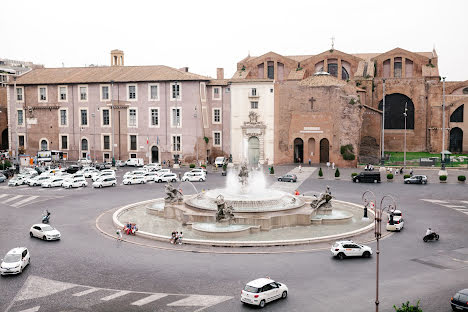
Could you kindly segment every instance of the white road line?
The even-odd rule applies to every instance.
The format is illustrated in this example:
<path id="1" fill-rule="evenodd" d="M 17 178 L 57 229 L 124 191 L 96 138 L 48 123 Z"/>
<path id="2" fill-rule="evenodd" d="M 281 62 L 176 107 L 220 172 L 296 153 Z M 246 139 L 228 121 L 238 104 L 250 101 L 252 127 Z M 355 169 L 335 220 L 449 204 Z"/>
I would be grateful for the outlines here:
<path id="1" fill-rule="evenodd" d="M 17 207 L 33 200 L 39 197 L 40 196 L 31 196 L 18 202 L 10 206 Z"/>
<path id="2" fill-rule="evenodd" d="M 23 195 L 18 195 L 14 196 L 4 201 L 3 203 L 7 203 L 11 201 L 13 201 L 19 198 L 23 197 Z"/>
<path id="3" fill-rule="evenodd" d="M 131 305 L 140 306 L 147 304 L 162 298 L 167 296 L 167 294 L 161 293 L 157 293 L 141 299 L 132 303 L 131 304 Z"/>
<path id="4" fill-rule="evenodd" d="M 97 291 L 101 289 L 98 288 L 91 288 L 74 294 L 72 295 L 78 297 L 86 295 Z"/>
<path id="5" fill-rule="evenodd" d="M 40 307 L 41 306 L 38 306 L 24 310 L 18 311 L 19 312 L 35 312 L 39 311 Z"/>
<path id="6" fill-rule="evenodd" d="M 455 208 L 453 209 L 460 208 L 465 208 L 465 209 L 468 207 L 457 205 L 450 205 L 440 204 L 443 206 L 450 208 Z"/>
<path id="7" fill-rule="evenodd" d="M 433 203 L 440 204 L 450 204 L 448 203 L 450 202 L 441 200 L 429 199 L 421 199 L 421 200 Z"/>
<path id="8" fill-rule="evenodd" d="M 125 295 L 131 293 L 130 291 L 121 291 L 117 292 L 113 294 L 103 298 L 100 299 L 104 301 L 109 301 L 114 299 Z"/>
<path id="9" fill-rule="evenodd" d="M 0 194 L 0 199 L 9 195 L 10 194 Z"/>
<path id="10" fill-rule="evenodd" d="M 168 304 L 168 306 L 196 306 L 207 307 L 215 305 L 230 299 L 233 297 L 223 296 L 200 295 L 191 295 L 188 297 Z"/>

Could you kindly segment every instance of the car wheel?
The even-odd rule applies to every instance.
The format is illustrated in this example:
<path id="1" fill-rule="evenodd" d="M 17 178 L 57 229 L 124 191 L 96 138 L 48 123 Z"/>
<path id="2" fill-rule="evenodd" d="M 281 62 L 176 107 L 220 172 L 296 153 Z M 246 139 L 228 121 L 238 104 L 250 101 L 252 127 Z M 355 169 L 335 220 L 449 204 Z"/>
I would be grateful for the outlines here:
<path id="1" fill-rule="evenodd" d="M 101 185 L 100 183 L 99 188 L 102 188 L 102 184 Z"/>
<path id="2" fill-rule="evenodd" d="M 259 306 L 260 308 L 264 308 L 265 306 L 265 300 L 261 300 Z"/>
<path id="3" fill-rule="evenodd" d="M 376 183 L 377 183 L 377 180 L 375 178 L 373 182 Z"/>
<path id="4" fill-rule="evenodd" d="M 287 291 L 283 291 L 282 295 L 282 299 L 286 299 L 287 297 Z"/>
<path id="5" fill-rule="evenodd" d="M 115 186 L 117 184 L 113 183 L 112 186 Z"/>
<path id="6" fill-rule="evenodd" d="M 356 179 L 356 182 L 359 183 L 361 181 L 358 179 Z"/>
<path id="7" fill-rule="evenodd" d="M 279 179 L 277 180 L 281 182 L 283 180 L 281 178 L 277 178 Z"/>
<path id="8" fill-rule="evenodd" d="M 199 182 L 202 182 L 204 180 L 201 178 L 200 177 Z"/>
<path id="9" fill-rule="evenodd" d="M 292 179 L 290 181 L 291 183 L 294 182 Z"/>
<path id="10" fill-rule="evenodd" d="M 159 178 L 158 183 L 162 183 L 162 180 L 160 179 Z"/>
<path id="11" fill-rule="evenodd" d="M 366 251 L 365 251 L 362 256 L 366 258 L 369 258 L 370 256 L 370 252 Z"/>
<path id="12" fill-rule="evenodd" d="M 439 240 L 439 236 L 438 233 L 435 237 L 436 240 Z"/>
<path id="13" fill-rule="evenodd" d="M 33 233 L 31 231 L 30 233 L 30 237 L 32 238 L 33 237 Z"/>
<path id="14" fill-rule="evenodd" d="M 427 181 L 426 181 L 424 182 L 423 183 L 423 184 L 427 184 Z"/>
<path id="15" fill-rule="evenodd" d="M 427 242 L 427 238 L 425 236 L 423 239 L 424 242 Z"/>
<path id="16" fill-rule="evenodd" d="M 46 236 L 43 236 L 42 239 L 45 240 L 46 240 Z"/>
<path id="17" fill-rule="evenodd" d="M 337 255 L 338 259 L 343 260 L 345 258 L 345 254 L 341 252 Z"/>

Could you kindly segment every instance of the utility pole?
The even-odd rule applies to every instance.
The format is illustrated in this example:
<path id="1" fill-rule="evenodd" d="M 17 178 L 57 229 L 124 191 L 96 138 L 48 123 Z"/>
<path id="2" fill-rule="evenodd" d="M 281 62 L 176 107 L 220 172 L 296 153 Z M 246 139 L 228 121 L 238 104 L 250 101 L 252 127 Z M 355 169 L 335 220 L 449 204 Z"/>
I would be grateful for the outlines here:
<path id="1" fill-rule="evenodd" d="M 386 79 L 383 79 L 383 95 L 382 118 L 382 131 L 381 146 L 382 144 L 381 153 L 381 164 L 384 165 L 385 158 L 384 151 L 384 138 L 385 120 L 385 85 Z"/>
<path id="2" fill-rule="evenodd" d="M 405 103 L 404 120 L 404 128 L 405 126 L 404 135 L 404 167 L 406 170 L 406 138 L 407 132 L 406 134 L 407 126 L 407 102 Z"/>
<path id="3" fill-rule="evenodd" d="M 446 77 L 442 77 L 443 83 L 443 94 L 442 113 L 442 145 L 441 158 L 442 156 L 441 163 L 441 169 L 444 170 L 445 168 L 445 152 L 444 154 L 445 146 L 445 101 L 445 81 Z"/>

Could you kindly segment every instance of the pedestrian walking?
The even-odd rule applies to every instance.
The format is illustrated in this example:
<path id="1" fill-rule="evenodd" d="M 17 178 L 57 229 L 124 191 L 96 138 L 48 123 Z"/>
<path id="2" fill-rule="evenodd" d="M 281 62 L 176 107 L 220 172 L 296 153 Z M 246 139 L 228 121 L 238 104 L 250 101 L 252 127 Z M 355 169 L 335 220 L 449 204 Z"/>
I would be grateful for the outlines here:
<path id="1" fill-rule="evenodd" d="M 410 172 L 410 176 L 413 176 L 413 168 L 411 168 Z"/>
<path id="2" fill-rule="evenodd" d="M 309 157 L 308 161 L 310 167 L 311 165 L 311 159 Z"/>
<path id="3" fill-rule="evenodd" d="M 332 166 L 333 171 L 335 168 L 335 163 L 333 161 Z"/>
<path id="4" fill-rule="evenodd" d="M 298 169 L 299 167 L 299 173 L 303 172 L 302 171 L 302 167 L 300 163 Z"/>
<path id="5" fill-rule="evenodd" d="M 117 229 L 116 232 L 117 236 L 117 240 L 121 241 L 122 239 L 122 234 L 121 229 Z"/>
<path id="6" fill-rule="evenodd" d="M 299 191 L 297 190 L 295 190 L 295 194 L 293 194 L 297 196 L 300 195 Z"/>

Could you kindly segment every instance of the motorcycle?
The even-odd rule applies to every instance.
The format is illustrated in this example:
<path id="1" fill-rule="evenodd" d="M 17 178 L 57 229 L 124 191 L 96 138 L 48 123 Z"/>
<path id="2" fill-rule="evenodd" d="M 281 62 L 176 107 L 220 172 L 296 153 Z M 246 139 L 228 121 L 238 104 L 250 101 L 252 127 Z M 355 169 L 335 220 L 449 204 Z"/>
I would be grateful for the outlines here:
<path id="1" fill-rule="evenodd" d="M 46 213 L 45 211 L 42 217 L 42 223 L 47 224 L 45 223 L 49 223 L 50 219 L 50 212 L 47 211 Z"/>
<path id="2" fill-rule="evenodd" d="M 439 240 L 439 235 L 437 233 L 433 232 L 433 233 L 424 236 L 423 241 L 426 242 L 430 240 Z"/>

